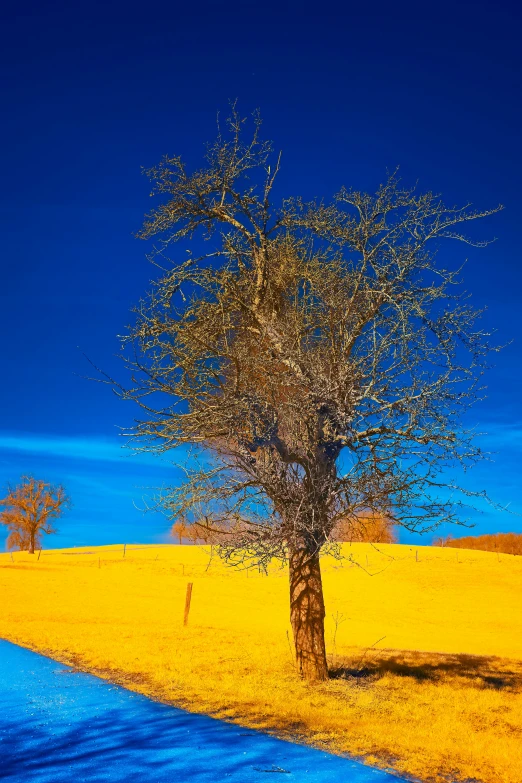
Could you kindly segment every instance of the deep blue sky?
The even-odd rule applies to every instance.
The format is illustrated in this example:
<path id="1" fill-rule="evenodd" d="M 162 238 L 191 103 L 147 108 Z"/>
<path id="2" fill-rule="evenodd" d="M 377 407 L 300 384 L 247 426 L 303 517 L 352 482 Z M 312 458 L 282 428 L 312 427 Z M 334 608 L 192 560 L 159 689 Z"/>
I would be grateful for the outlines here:
<path id="1" fill-rule="evenodd" d="M 27 472 L 66 484 L 75 503 L 53 545 L 162 540 L 166 529 L 164 518 L 135 509 L 146 489 L 176 480 L 171 466 L 150 458 L 122 457 L 117 428 L 131 421 L 135 413 L 103 387 L 80 378 L 89 371 L 77 345 L 106 370 L 117 372 L 118 338 L 155 271 L 145 260 L 146 245 L 132 237 L 150 205 L 148 184 L 139 169 L 155 164 L 164 153 L 180 154 L 198 164 L 203 143 L 214 136 L 216 110 L 226 111 L 229 100 L 237 98 L 243 112 L 261 108 L 267 134 L 284 153 L 280 186 L 288 195 L 329 196 L 343 185 L 373 189 L 390 169 L 400 164 L 403 180 L 442 193 L 450 203 L 471 201 L 482 208 L 504 203 L 507 209 L 481 225 L 482 235 L 499 239 L 483 251 L 457 245 L 451 251 L 451 261 L 469 259 L 464 279 L 477 304 L 488 304 L 487 324 L 498 328 L 498 342 L 514 341 L 502 352 L 489 376 L 489 399 L 475 409 L 470 421 L 489 433 L 483 445 L 497 452 L 494 462 L 469 473 L 468 486 L 488 489 L 496 500 L 522 512 L 519 470 L 522 454 L 522 414 L 519 409 L 522 385 L 521 292 L 521 21 L 520 4 L 503 2 L 443 3 L 248 3 L 107 2 L 99 3 L 9 3 L 1 28 L 2 96 L 1 281 L 0 485 Z M 490 511 L 477 519 L 477 531 L 522 530 L 522 518 Z"/>

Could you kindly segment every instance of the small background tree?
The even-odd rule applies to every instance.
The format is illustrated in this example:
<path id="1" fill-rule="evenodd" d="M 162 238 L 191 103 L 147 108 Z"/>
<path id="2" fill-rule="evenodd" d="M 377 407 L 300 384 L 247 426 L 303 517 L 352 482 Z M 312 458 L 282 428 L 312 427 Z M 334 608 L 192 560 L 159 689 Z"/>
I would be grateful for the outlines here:
<path id="1" fill-rule="evenodd" d="M 178 520 L 172 525 L 171 529 L 171 533 L 172 537 L 177 538 L 180 546 L 182 543 L 182 539 L 187 533 L 187 526 L 185 522 Z"/>
<path id="2" fill-rule="evenodd" d="M 352 519 L 340 519 L 332 531 L 331 537 L 334 541 L 343 542 L 397 543 L 397 537 L 394 526 L 390 519 L 381 514 L 375 513 L 362 513 Z"/>
<path id="3" fill-rule="evenodd" d="M 20 484 L 15 487 L 8 487 L 7 496 L 0 501 L 0 523 L 6 526 L 9 531 L 7 542 L 7 548 L 17 548 L 34 554 L 36 548 L 40 548 L 42 544 L 42 534 L 49 535 L 57 532 L 52 524 L 53 520 L 59 518 L 71 503 L 62 486 L 55 486 L 32 477 L 22 477 Z"/>
<path id="4" fill-rule="evenodd" d="M 472 463 L 482 455 L 460 423 L 461 414 L 481 395 L 479 379 L 486 365 L 487 337 L 475 323 L 480 314 L 458 288 L 459 274 L 437 263 L 437 247 L 450 238 L 473 244 L 460 227 L 494 212 L 446 206 L 439 196 L 406 188 L 393 175 L 372 194 L 342 188 L 330 203 L 283 199 L 274 205 L 274 185 L 280 163 L 260 136 L 258 118 L 251 133 L 234 110 L 224 133 L 208 148 L 204 167 L 190 173 L 180 157 L 167 157 L 148 173 L 161 203 L 147 216 L 141 236 L 155 239 L 154 262 L 163 270 L 149 297 L 138 306 L 136 324 L 129 329 L 127 362 L 133 379 L 128 386 L 115 384 L 123 397 L 139 403 L 144 417 L 130 433 L 143 448 L 161 452 L 191 443 L 194 459 L 186 481 L 162 496 L 171 519 L 204 520 L 223 557 L 237 565 L 252 557 L 264 568 L 273 557 L 288 561 L 290 576 L 290 615 L 299 672 L 310 681 L 327 678 L 320 552 L 330 543 L 339 520 L 356 523 L 362 514 L 377 514 L 412 531 L 431 530 L 442 521 L 458 521 L 463 511 L 447 469 Z M 168 251 L 176 242 L 184 245 L 182 260 L 172 260 Z"/>

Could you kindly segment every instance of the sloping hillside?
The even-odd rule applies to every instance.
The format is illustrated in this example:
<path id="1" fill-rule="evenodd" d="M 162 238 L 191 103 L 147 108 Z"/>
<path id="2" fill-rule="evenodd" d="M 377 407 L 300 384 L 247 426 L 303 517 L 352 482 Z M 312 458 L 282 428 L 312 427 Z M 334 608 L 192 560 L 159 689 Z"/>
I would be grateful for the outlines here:
<path id="1" fill-rule="evenodd" d="M 268 577 L 253 569 L 238 571 L 228 569 L 205 548 L 185 546 L 143 547 L 111 547 L 43 552 L 40 558 L 23 553 L 0 554 L 0 636 L 91 671 L 149 695 L 250 726 L 298 737 L 336 752 L 347 752 L 426 780 L 476 780 L 491 783 L 518 783 L 522 761 L 522 618 L 521 610 L 522 560 L 512 556 L 442 548 L 355 544 L 344 546 L 345 560 L 323 559 L 330 666 L 335 676 L 326 684 L 309 688 L 295 677 L 288 621 L 288 588 L 286 572 L 274 566 Z M 194 583 L 189 625 L 183 628 L 185 592 L 188 581 Z"/>

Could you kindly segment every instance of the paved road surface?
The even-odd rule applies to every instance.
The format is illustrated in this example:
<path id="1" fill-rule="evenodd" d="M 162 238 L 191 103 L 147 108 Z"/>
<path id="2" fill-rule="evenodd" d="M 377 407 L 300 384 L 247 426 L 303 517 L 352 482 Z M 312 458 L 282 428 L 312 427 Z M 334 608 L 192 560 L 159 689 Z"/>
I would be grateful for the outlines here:
<path id="1" fill-rule="evenodd" d="M 0 639 L 0 779 L 14 783 L 60 783 L 64 781 L 96 783 L 153 783 L 167 781 L 171 783 L 293 783 L 396 783 L 397 778 L 358 763 L 303 746 L 275 739 L 264 734 L 160 704 L 89 675 L 78 673 L 54 661 Z"/>

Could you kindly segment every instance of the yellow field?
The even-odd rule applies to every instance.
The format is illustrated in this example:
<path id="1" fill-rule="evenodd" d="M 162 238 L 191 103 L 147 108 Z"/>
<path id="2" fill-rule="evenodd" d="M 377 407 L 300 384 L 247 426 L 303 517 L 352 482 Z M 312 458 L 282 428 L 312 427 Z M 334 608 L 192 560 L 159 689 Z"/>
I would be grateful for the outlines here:
<path id="1" fill-rule="evenodd" d="M 125 685 L 129 688 L 187 708 L 304 741 L 337 752 L 346 752 L 419 779 L 521 783 L 522 771 L 522 558 L 473 551 L 419 547 L 417 551 L 406 546 L 355 544 L 344 548 L 362 567 L 325 557 L 322 562 L 327 613 L 327 638 L 331 668 L 339 675 L 325 684 L 309 687 L 295 675 L 290 640 L 287 574 L 275 567 L 267 578 L 254 569 L 239 572 L 227 568 L 214 558 L 209 564 L 209 548 L 171 546 L 128 548 L 123 558 L 123 546 L 41 553 L 41 558 L 24 553 L 0 554 L 0 636 Z M 195 583 L 188 628 L 182 626 L 186 582 Z"/>

